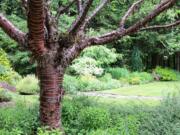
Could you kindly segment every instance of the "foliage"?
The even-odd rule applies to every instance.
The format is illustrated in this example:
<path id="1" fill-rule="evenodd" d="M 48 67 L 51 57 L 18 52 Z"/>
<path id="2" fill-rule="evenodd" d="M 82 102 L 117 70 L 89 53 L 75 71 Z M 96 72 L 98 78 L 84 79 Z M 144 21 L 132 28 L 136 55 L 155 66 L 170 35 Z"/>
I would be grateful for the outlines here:
<path id="1" fill-rule="evenodd" d="M 167 68 L 157 67 L 156 67 L 154 71 L 156 76 L 158 76 L 160 80 L 165 81 L 173 81 L 177 80 L 177 76 L 175 71 Z"/>
<path id="2" fill-rule="evenodd" d="M 132 72 L 128 78 L 127 79 L 130 84 L 135 85 L 146 83 L 153 81 L 153 77 L 150 73 L 144 72 Z"/>
<path id="3" fill-rule="evenodd" d="M 89 75 L 85 75 L 77 77 L 69 76 L 70 75 L 65 75 L 64 80 L 64 81 L 63 85 L 66 91 L 71 93 L 79 91 L 96 91 L 110 89 L 122 87 L 122 85 L 119 80 L 112 79 L 112 77 L 106 74 L 104 74 L 106 75 L 99 78 L 94 77 L 96 76 Z"/>
<path id="4" fill-rule="evenodd" d="M 92 58 L 86 57 L 81 57 L 79 58 L 75 60 L 74 59 L 73 65 L 70 66 L 70 70 L 71 72 L 75 72 L 75 74 L 82 75 L 89 75 L 87 74 L 94 75 L 98 75 L 98 76 L 102 75 L 103 71 L 103 69 L 99 67 L 98 66 L 97 61 Z"/>
<path id="5" fill-rule="evenodd" d="M 11 100 L 12 100 L 12 96 L 11 95 L 7 90 L 3 89 L 0 88 L 0 102 L 7 102 Z"/>
<path id="6" fill-rule="evenodd" d="M 115 49 L 108 49 L 107 47 L 103 46 L 94 46 L 89 48 L 88 48 L 83 51 L 81 55 L 81 56 L 85 57 L 89 57 L 95 59 L 97 61 L 97 65 L 103 67 L 104 67 L 116 62 L 117 60 L 122 59 L 122 55 L 118 54 Z"/>
<path id="7" fill-rule="evenodd" d="M 49 130 L 45 127 L 41 128 L 38 128 L 37 135 L 63 135 L 63 133 L 59 130 L 58 129 L 54 130 Z"/>
<path id="8" fill-rule="evenodd" d="M 93 129 L 106 128 L 110 125 L 111 119 L 110 120 L 110 115 L 107 110 L 99 108 L 93 107 L 89 107 L 81 109 L 78 116 L 79 116 L 78 119 L 80 125 L 79 126 L 80 129 L 84 129 L 86 130 Z"/>
<path id="9" fill-rule="evenodd" d="M 38 83 L 39 83 L 37 78 L 33 75 L 27 75 L 27 76 L 20 80 L 16 86 L 17 91 L 21 94 L 36 94 L 38 93 L 40 89 Z"/>
<path id="10" fill-rule="evenodd" d="M 132 51 L 131 60 L 131 67 L 133 71 L 142 71 L 144 67 L 143 65 L 142 56 L 142 52 L 136 47 L 134 47 Z"/>
<path id="11" fill-rule="evenodd" d="M 37 106 L 33 107 L 27 107 L 25 104 L 21 103 L 17 103 L 17 105 L 13 107 L 9 108 L 0 108 L 0 133 L 2 133 L 2 135 L 18 135 L 22 134 L 27 135 L 34 134 L 36 130 L 37 127 L 39 127 L 38 118 L 38 111 Z"/>
<path id="12" fill-rule="evenodd" d="M 109 68 L 108 67 L 107 72 L 111 74 L 114 79 L 116 79 L 125 78 L 129 76 L 130 72 L 125 68 Z"/>
<path id="13" fill-rule="evenodd" d="M 11 67 L 11 65 L 6 53 L 1 49 L 0 50 L 0 81 L 5 81 L 11 84 L 15 85 L 17 81 L 21 78 L 18 74 L 19 73 L 17 73 L 14 71 L 13 70 Z"/>

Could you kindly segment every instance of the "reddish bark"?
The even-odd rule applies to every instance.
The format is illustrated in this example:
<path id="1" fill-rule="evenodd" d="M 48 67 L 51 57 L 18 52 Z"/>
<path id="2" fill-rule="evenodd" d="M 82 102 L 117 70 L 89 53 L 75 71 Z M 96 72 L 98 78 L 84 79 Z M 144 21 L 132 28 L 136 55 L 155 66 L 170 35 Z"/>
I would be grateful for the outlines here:
<path id="1" fill-rule="evenodd" d="M 28 25 L 29 33 L 28 37 L 29 43 L 29 47 L 34 54 L 35 55 L 42 55 L 45 51 L 46 53 L 45 42 L 45 38 L 44 40 L 45 33 L 44 29 L 45 25 L 45 21 L 44 8 L 43 0 L 29 0 L 29 6 L 28 21 Z"/>
<path id="2" fill-rule="evenodd" d="M 53 66 L 49 64 L 48 64 L 44 67 L 38 67 L 37 70 L 38 73 L 38 77 L 40 81 L 40 90 L 41 88 L 40 95 L 40 120 L 43 126 L 48 126 L 51 128 L 57 128 L 61 127 L 61 121 L 60 116 L 61 118 L 60 109 L 61 109 L 60 102 L 63 95 L 63 91 L 62 87 L 59 86 L 62 85 L 63 77 L 64 76 L 59 76 L 59 73 L 57 69 Z"/>
<path id="3" fill-rule="evenodd" d="M 17 28 L 8 20 L 7 21 L 7 17 L 6 19 L 1 13 L 0 16 L 0 26 L 4 31 L 7 35 L 16 41 L 20 44 L 22 44 L 20 45 L 24 44 L 25 33 L 22 32 Z"/>

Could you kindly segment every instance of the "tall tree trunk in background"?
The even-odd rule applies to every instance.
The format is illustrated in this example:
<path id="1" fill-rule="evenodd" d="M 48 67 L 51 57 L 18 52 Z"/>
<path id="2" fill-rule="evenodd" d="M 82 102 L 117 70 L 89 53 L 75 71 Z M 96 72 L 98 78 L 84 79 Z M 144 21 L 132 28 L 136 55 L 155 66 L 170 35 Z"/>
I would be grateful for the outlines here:
<path id="1" fill-rule="evenodd" d="M 49 64 L 48 64 L 43 67 L 37 67 L 38 77 L 40 81 L 40 89 L 41 87 L 40 94 L 40 120 L 42 124 L 43 125 L 48 126 L 52 128 L 59 128 L 59 126 L 62 130 L 61 120 L 61 116 L 60 112 L 61 108 L 60 102 L 63 92 L 62 87 L 59 86 L 62 86 L 63 77 L 63 73 L 61 76 L 58 71 L 53 65 Z"/>

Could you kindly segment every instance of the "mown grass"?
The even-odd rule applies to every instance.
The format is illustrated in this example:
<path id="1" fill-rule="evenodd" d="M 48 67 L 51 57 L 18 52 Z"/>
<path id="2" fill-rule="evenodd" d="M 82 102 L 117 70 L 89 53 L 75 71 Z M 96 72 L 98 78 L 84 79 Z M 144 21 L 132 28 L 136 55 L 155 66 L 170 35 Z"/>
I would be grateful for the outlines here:
<path id="1" fill-rule="evenodd" d="M 168 94 L 177 93 L 180 89 L 180 81 L 173 81 L 171 82 L 154 82 L 146 84 L 131 86 L 124 87 L 116 89 L 101 91 L 98 92 L 102 93 L 117 94 L 121 95 L 130 96 L 167 96 Z"/>

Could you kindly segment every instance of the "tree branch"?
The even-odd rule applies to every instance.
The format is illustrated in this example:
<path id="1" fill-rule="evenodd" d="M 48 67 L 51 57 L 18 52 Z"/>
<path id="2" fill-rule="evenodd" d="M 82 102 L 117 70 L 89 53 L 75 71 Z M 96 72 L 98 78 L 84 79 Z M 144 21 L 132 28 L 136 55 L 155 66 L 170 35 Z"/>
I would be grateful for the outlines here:
<path id="1" fill-rule="evenodd" d="M 74 22 L 69 30 L 69 33 L 72 35 L 76 35 L 76 34 L 79 30 L 86 18 L 88 12 L 92 4 L 93 0 L 88 0 L 84 3 L 83 8 L 80 14 L 76 20 Z"/>
<path id="2" fill-rule="evenodd" d="M 108 2 L 110 0 L 101 0 L 100 4 L 99 5 L 92 13 L 84 22 L 81 28 L 83 30 L 84 30 L 86 26 L 97 14 Z"/>
<path id="3" fill-rule="evenodd" d="M 175 27 L 176 26 L 180 25 L 180 20 L 177 21 L 169 24 L 161 25 L 157 25 L 145 27 L 141 29 L 141 31 L 146 30 L 153 30 L 166 29 L 170 29 Z"/>
<path id="4" fill-rule="evenodd" d="M 133 4 L 132 5 L 125 14 L 122 18 L 119 25 L 120 25 L 120 28 L 124 28 L 124 25 L 129 16 L 134 12 L 137 8 L 144 0 L 140 0 L 138 1 Z"/>
<path id="5" fill-rule="evenodd" d="M 5 33 L 11 38 L 17 42 L 21 45 L 24 45 L 25 41 L 25 33 L 24 33 L 17 28 L 4 16 L 2 16 L 4 15 L 0 13 L 0 26 Z"/>
<path id="6" fill-rule="evenodd" d="M 68 3 L 70 4 L 67 4 L 67 5 L 63 7 L 64 6 L 59 6 L 58 10 L 57 11 L 56 18 L 58 19 L 61 14 L 63 14 L 68 11 L 71 6 L 77 1 L 75 0 L 73 0 Z"/>
<path id="7" fill-rule="evenodd" d="M 88 42 L 90 42 L 86 45 L 90 46 L 91 45 L 97 45 L 109 43 L 119 39 L 123 37 L 124 36 L 132 34 L 138 31 L 149 22 L 152 20 L 161 13 L 169 8 L 175 4 L 176 0 L 168 0 L 164 1 L 156 6 L 157 7 L 146 16 L 141 20 L 140 20 L 133 25 L 127 29 L 118 29 L 109 33 L 106 34 L 99 37 L 95 37 L 89 38 Z"/>
<path id="8" fill-rule="evenodd" d="M 76 2 L 79 15 L 80 14 L 82 10 L 82 0 L 76 0 Z"/>

